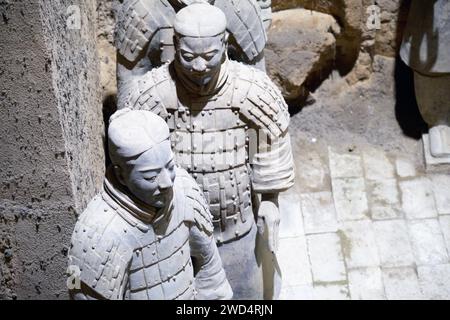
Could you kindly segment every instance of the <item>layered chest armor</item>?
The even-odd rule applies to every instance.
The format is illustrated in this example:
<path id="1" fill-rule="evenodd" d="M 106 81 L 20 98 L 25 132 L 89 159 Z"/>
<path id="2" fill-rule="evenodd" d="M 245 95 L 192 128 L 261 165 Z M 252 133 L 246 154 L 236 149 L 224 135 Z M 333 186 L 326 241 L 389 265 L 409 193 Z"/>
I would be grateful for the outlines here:
<path id="1" fill-rule="evenodd" d="M 172 134 L 171 138 L 173 150 L 176 156 L 176 162 L 190 173 L 201 187 L 212 213 L 216 239 L 219 243 L 243 236 L 250 230 L 254 220 L 251 197 L 251 183 L 248 156 L 249 139 L 247 135 L 248 124 L 242 117 L 238 108 L 234 108 L 228 103 L 233 90 L 228 88 L 223 95 L 214 100 L 203 99 L 189 102 L 189 108 L 179 103 L 178 108 L 167 108 L 167 121 Z"/>

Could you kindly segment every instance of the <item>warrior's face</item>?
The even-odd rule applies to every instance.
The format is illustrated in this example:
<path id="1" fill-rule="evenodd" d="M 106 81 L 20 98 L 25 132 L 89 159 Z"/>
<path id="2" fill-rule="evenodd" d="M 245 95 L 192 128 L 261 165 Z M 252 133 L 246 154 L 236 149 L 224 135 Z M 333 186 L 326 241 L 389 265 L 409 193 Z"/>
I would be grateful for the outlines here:
<path id="1" fill-rule="evenodd" d="M 213 37 L 191 37 L 189 36 L 177 37 L 176 42 L 177 50 L 177 54 L 176 58 L 179 62 L 182 68 L 182 72 L 195 83 L 200 86 L 205 86 L 218 74 L 226 52 L 226 33 Z"/>
<path id="2" fill-rule="evenodd" d="M 147 204 L 157 208 L 162 208 L 171 200 L 173 193 L 172 189 L 175 178 L 175 167 L 173 155 L 168 139 L 143 153 L 134 160 L 128 161 L 126 165 L 126 169 L 122 171 L 122 181 L 137 198 Z"/>

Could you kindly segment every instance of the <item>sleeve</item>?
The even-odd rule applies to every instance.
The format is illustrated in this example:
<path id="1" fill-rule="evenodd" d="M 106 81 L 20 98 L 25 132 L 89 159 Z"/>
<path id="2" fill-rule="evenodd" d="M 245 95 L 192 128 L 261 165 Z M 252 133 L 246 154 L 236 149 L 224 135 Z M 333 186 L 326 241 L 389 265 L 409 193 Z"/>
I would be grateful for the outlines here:
<path id="1" fill-rule="evenodd" d="M 289 133 L 288 131 L 290 119 L 288 108 L 280 91 L 266 75 L 253 69 L 253 75 L 248 73 L 251 77 L 245 82 L 251 84 L 247 90 L 246 97 L 248 101 L 247 106 L 241 110 L 242 114 L 247 118 L 252 128 L 249 132 L 249 160 L 252 167 L 252 176 L 253 190 L 258 193 L 277 193 L 285 191 L 293 186 L 295 176 L 293 159 Z"/>
<path id="2" fill-rule="evenodd" d="M 295 173 L 291 145 L 289 132 L 287 131 L 280 136 L 272 138 L 259 137 L 258 149 L 251 162 L 253 171 L 253 188 L 256 193 L 277 193 L 285 191 L 292 187 L 294 184 Z"/>
<path id="3" fill-rule="evenodd" d="M 209 209 L 201 191 L 195 184 L 187 195 L 189 211 L 193 213 L 192 217 L 188 219 L 191 223 L 190 234 L 190 246 L 194 264 L 196 297 L 197 300 L 227 300 L 232 298 L 232 290 L 228 282 L 216 244 L 213 235 L 213 226 Z M 193 178 L 189 178 L 194 183 Z"/>
<path id="4" fill-rule="evenodd" d="M 191 229 L 190 239 L 191 253 L 195 261 L 194 266 L 197 271 L 195 278 L 196 300 L 228 300 L 232 298 L 232 290 L 226 277 L 215 241 L 212 235 L 209 235 L 200 230 L 195 224 Z"/>

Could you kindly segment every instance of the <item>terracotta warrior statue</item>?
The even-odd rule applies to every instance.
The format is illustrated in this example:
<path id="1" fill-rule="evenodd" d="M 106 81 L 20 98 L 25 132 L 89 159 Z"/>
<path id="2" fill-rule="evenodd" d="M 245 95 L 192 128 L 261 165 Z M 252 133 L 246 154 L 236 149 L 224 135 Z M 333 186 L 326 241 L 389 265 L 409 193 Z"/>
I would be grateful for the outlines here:
<path id="1" fill-rule="evenodd" d="M 178 12 L 174 21 L 176 57 L 174 61 L 134 79 L 126 93 L 127 101 L 121 107 L 136 109 L 151 110 L 165 119 L 170 127 L 172 145 L 177 163 L 188 171 L 198 182 L 206 198 L 213 216 L 214 232 L 225 269 L 236 299 L 276 298 L 278 287 L 274 283 L 279 274 L 276 257 L 279 218 L 278 193 L 287 190 L 293 185 L 294 173 L 290 139 L 288 132 L 289 114 L 281 93 L 265 74 L 257 69 L 227 59 L 227 22 L 225 14 L 217 7 L 206 4 L 192 4 Z M 258 249 L 255 257 L 255 241 Z M 264 283 L 261 279 L 264 271 Z"/>
<path id="2" fill-rule="evenodd" d="M 446 0 L 413 0 L 401 50 L 401 57 L 414 71 L 416 96 L 420 110 L 424 119 L 430 125 L 429 135 L 424 136 L 425 153 L 427 154 L 427 164 L 445 163 L 450 165 L 450 2 Z"/>
<path id="3" fill-rule="evenodd" d="M 92 200 L 77 222 L 73 233 L 69 259 L 69 267 L 75 267 L 80 271 L 79 287 L 70 291 L 73 299 L 153 300 L 180 299 L 231 299 L 232 292 L 224 271 L 214 238 L 210 213 L 201 190 L 185 170 L 176 167 L 169 140 L 170 136 L 169 129 L 163 119 L 148 111 L 132 111 L 124 109 L 113 115 L 108 134 L 111 160 L 113 165 L 107 172 L 103 191 Z"/>
<path id="4" fill-rule="evenodd" d="M 230 41 L 229 54 L 234 59 L 259 68 L 265 71 L 264 49 L 267 41 L 266 28 L 270 27 L 271 17 L 271 3 L 266 0 L 259 0 L 261 7 L 257 5 L 257 0 L 125 0 L 120 10 L 116 30 L 115 42 L 118 54 L 117 76 L 118 80 L 118 95 L 119 105 L 123 100 L 123 94 L 124 88 L 132 77 L 143 74 L 153 68 L 173 60 L 175 54 L 173 40 L 173 23 L 177 12 L 182 8 L 196 2 L 209 2 L 222 9 L 227 16 L 228 20 L 227 30 L 230 34 Z"/>

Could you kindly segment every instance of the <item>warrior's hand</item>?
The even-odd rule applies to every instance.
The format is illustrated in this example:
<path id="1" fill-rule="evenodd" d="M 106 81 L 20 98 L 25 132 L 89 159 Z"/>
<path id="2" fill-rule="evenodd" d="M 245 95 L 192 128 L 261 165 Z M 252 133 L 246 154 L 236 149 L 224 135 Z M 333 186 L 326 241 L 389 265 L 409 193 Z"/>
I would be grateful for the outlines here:
<path id="1" fill-rule="evenodd" d="M 279 228 L 280 220 L 280 216 L 279 209 L 275 202 L 271 201 L 265 201 L 263 200 L 260 205 L 258 213 L 258 219 L 257 223 L 258 231 L 262 237 L 262 239 L 266 242 L 267 248 L 271 253 L 276 253 L 278 249 Z"/>

